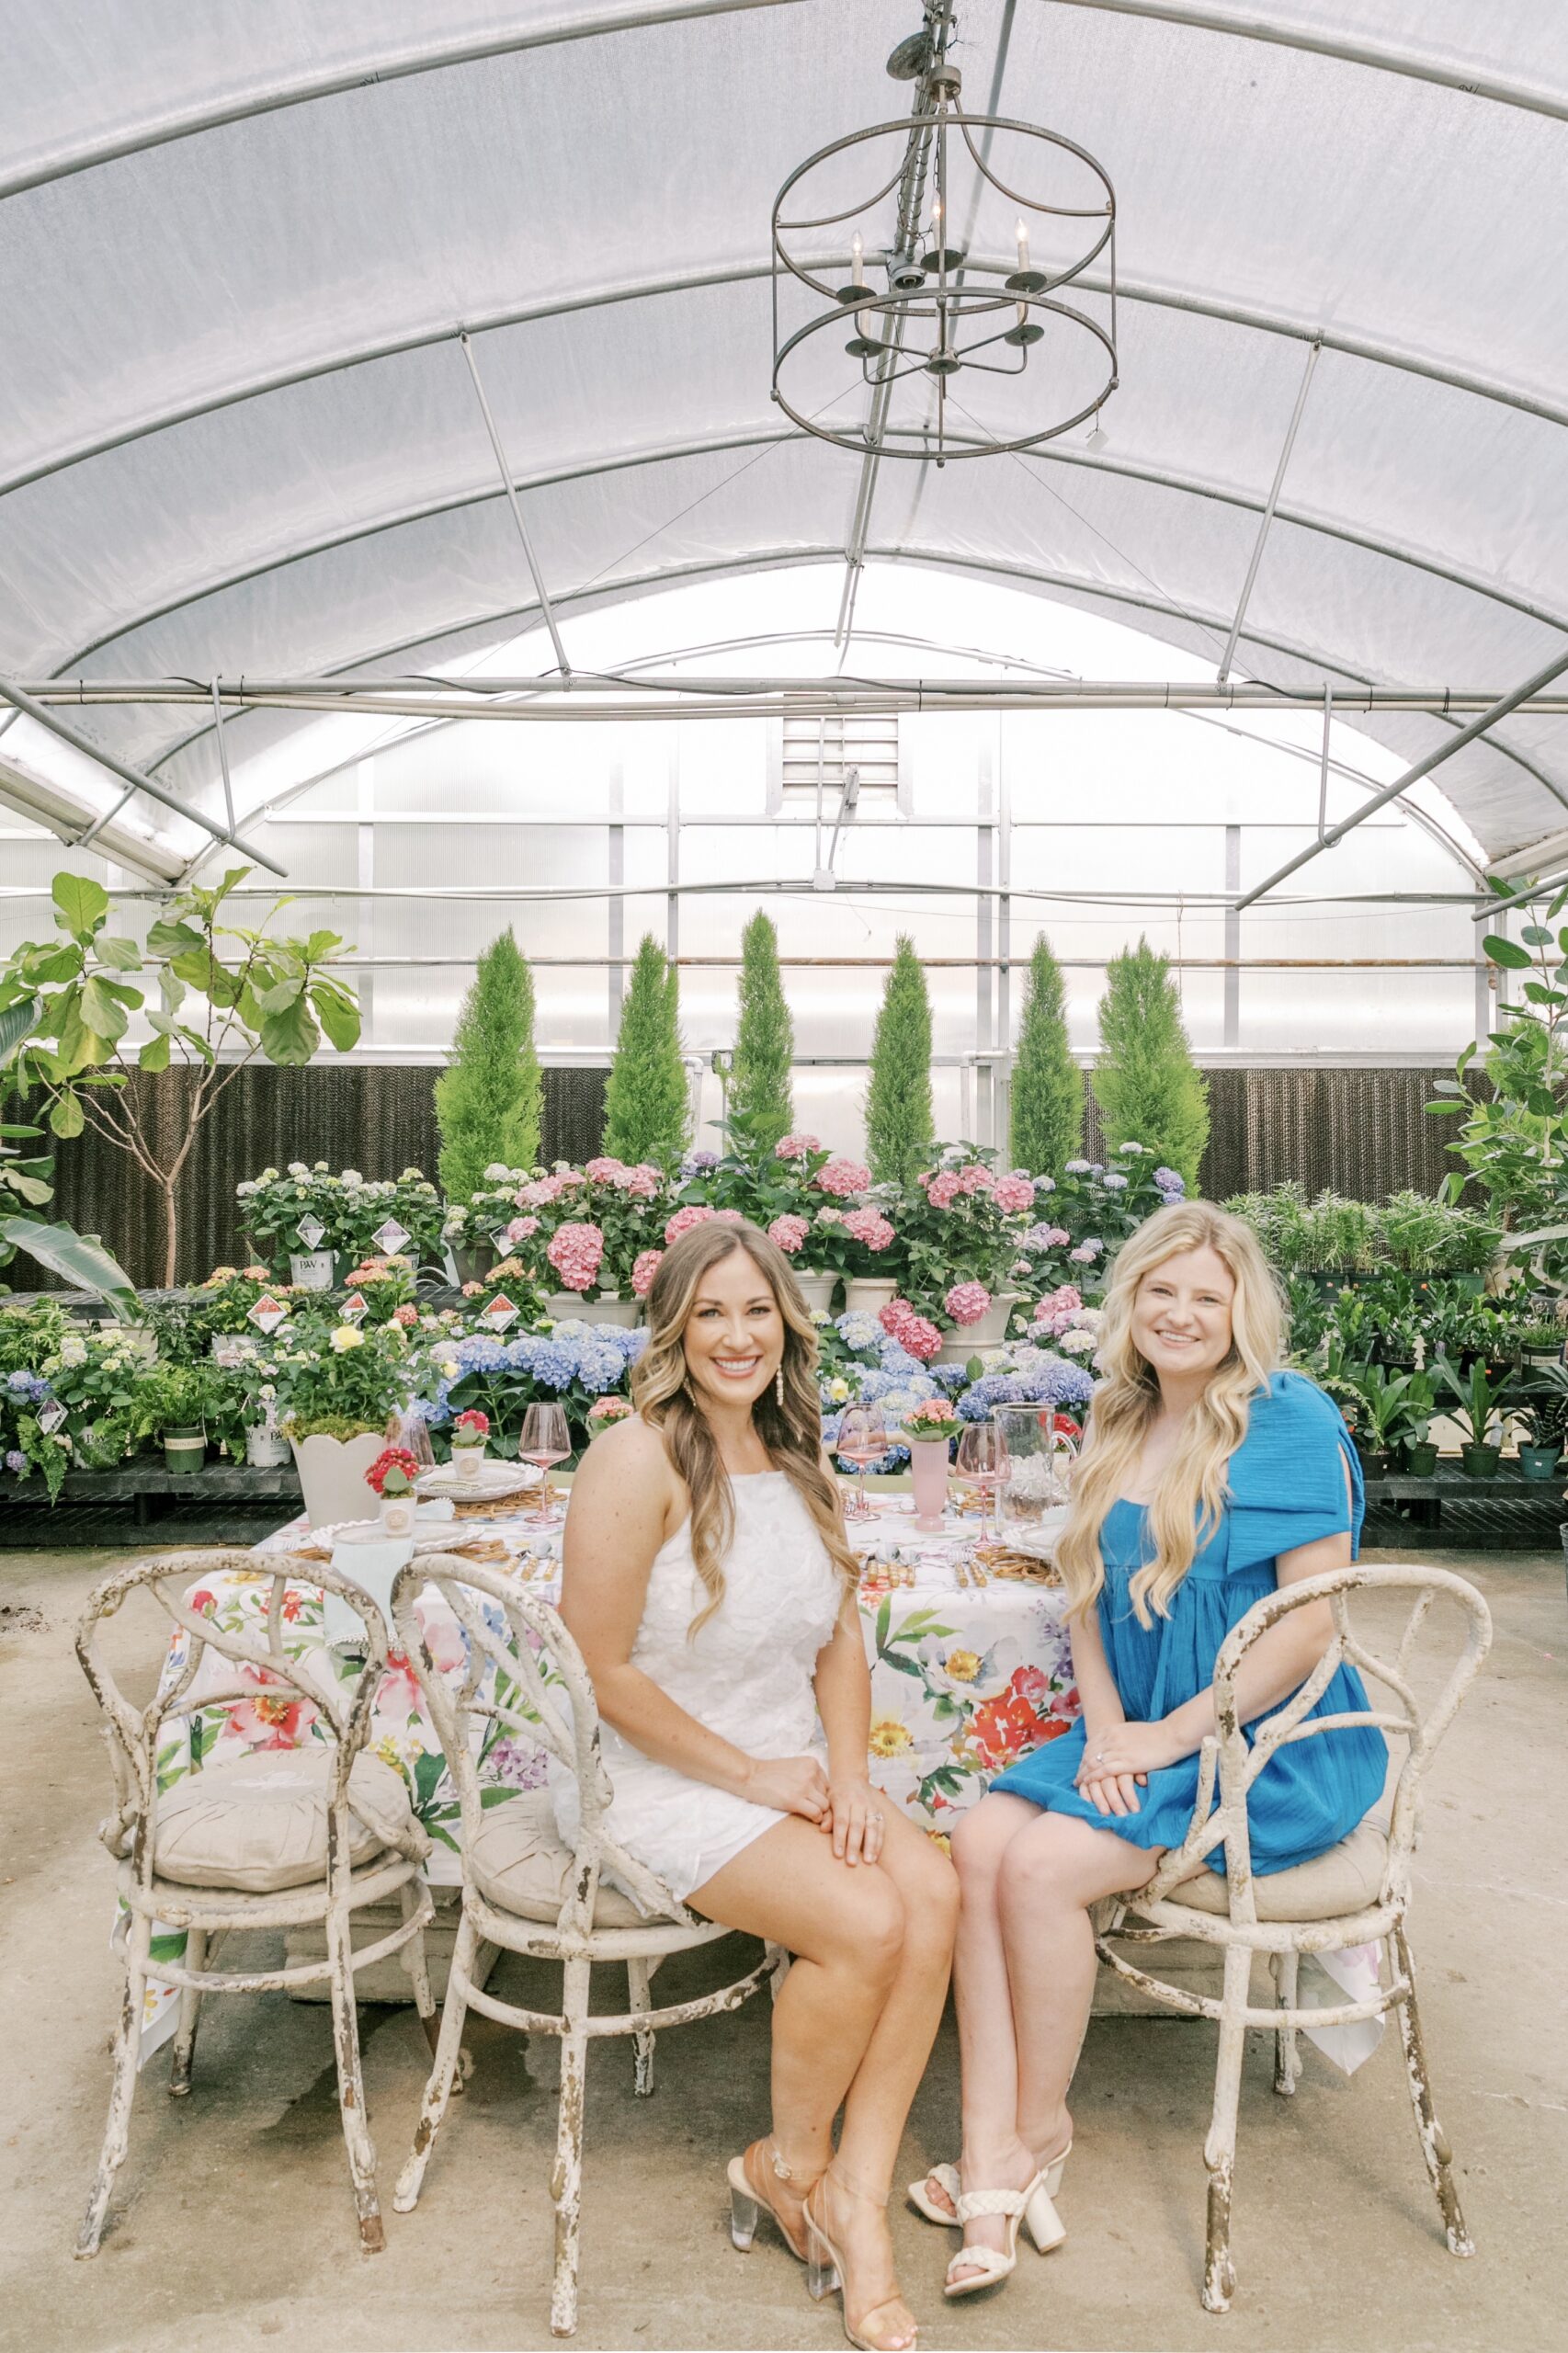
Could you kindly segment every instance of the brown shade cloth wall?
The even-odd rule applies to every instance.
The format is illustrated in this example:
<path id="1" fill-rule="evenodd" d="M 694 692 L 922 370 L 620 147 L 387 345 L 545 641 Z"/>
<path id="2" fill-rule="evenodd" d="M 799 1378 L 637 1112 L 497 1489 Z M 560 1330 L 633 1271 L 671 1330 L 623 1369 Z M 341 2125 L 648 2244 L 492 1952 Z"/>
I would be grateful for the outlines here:
<path id="1" fill-rule="evenodd" d="M 410 1165 L 434 1176 L 437 1154 L 432 1065 L 323 1063 L 301 1071 L 253 1064 L 237 1075 L 205 1124 L 179 1188 L 179 1280 L 194 1280 L 243 1255 L 233 1189 L 241 1179 L 295 1159 L 358 1168 L 368 1178 L 393 1177 Z M 1451 1066 L 1428 1069 L 1344 1067 L 1223 1068 L 1209 1071 L 1212 1131 L 1202 1171 L 1202 1190 L 1213 1199 L 1297 1177 L 1312 1193 L 1325 1188 L 1377 1200 L 1404 1186 L 1433 1191 L 1451 1165 L 1444 1153 L 1449 1126 L 1426 1116 L 1433 1082 Z M 82 1231 L 99 1233 L 140 1286 L 155 1287 L 163 1279 L 163 1218 L 160 1198 L 124 1156 L 90 1133 L 58 1147 L 56 1214 Z M 582 1163 L 600 1146 L 607 1071 L 602 1067 L 545 1069 L 542 1157 Z M 1106 1140 L 1089 1094 L 1085 1142 L 1088 1157 L 1103 1158 Z M 187 1080 L 172 1071 L 154 1082 L 172 1112 Z M 31 1276 L 13 1270 L 12 1284 L 24 1288 Z"/>

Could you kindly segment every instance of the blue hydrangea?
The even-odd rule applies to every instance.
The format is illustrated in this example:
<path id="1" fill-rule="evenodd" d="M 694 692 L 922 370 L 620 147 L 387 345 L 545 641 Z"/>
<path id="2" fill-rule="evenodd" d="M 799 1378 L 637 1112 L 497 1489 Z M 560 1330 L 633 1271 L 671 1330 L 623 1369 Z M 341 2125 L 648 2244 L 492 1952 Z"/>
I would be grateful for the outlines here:
<path id="1" fill-rule="evenodd" d="M 13 1473 L 19 1476 L 28 1470 L 27 1458 L 19 1449 L 10 1449 L 6 1453 L 5 1461 L 6 1469 Z"/>
<path id="2" fill-rule="evenodd" d="M 934 1364 L 929 1370 L 939 1392 L 952 1398 L 966 1385 L 967 1374 L 963 1363 L 949 1363 Z"/>
<path id="3" fill-rule="evenodd" d="M 52 1393 L 49 1381 L 40 1376 L 26 1370 L 16 1370 L 7 1376 L 6 1386 L 11 1396 L 36 1405 L 50 1399 Z"/>
<path id="4" fill-rule="evenodd" d="M 472 1335 L 459 1342 L 455 1352 L 460 1365 L 466 1370 L 494 1370 L 505 1366 L 509 1360 L 508 1346 L 500 1340 L 483 1335 Z"/>
<path id="5" fill-rule="evenodd" d="M 847 1312 L 836 1318 L 835 1326 L 847 1347 L 853 1350 L 879 1347 L 886 1335 L 876 1315 L 865 1310 Z"/>
<path id="6" fill-rule="evenodd" d="M 1034 1188 L 1038 1198 L 1055 1192 L 1056 1188 L 1055 1180 L 1049 1176 L 1042 1176 L 1034 1179 Z"/>
<path id="7" fill-rule="evenodd" d="M 1105 1174 L 1103 1180 L 1104 1185 L 1107 1189 L 1114 1190 L 1126 1189 L 1129 1180 L 1125 1175 L 1112 1171 Z"/>
<path id="8" fill-rule="evenodd" d="M 597 1343 L 591 1343 L 581 1347 L 579 1358 L 579 1376 L 585 1387 L 603 1393 L 619 1385 L 623 1376 L 625 1360 L 619 1349 Z"/>
<path id="9" fill-rule="evenodd" d="M 1065 1173 L 1073 1175 L 1083 1175 L 1090 1172 L 1091 1165 L 1087 1160 L 1081 1158 L 1071 1158 L 1065 1164 Z"/>
<path id="10" fill-rule="evenodd" d="M 1186 1179 L 1177 1172 L 1166 1166 L 1158 1166 L 1153 1173 L 1153 1182 L 1163 1193 L 1174 1198 L 1183 1197 L 1186 1193 Z"/>

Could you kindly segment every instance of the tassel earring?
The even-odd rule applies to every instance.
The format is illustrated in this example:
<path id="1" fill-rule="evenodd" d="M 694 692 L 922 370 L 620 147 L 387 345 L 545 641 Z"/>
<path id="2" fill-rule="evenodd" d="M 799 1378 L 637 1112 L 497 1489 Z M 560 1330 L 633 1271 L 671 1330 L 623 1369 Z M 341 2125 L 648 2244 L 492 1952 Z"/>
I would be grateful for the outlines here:
<path id="1" fill-rule="evenodd" d="M 785 1402 L 784 1379 L 781 1360 L 776 1374 L 775 1389 L 777 1401 L 779 1408 L 782 1409 Z"/>

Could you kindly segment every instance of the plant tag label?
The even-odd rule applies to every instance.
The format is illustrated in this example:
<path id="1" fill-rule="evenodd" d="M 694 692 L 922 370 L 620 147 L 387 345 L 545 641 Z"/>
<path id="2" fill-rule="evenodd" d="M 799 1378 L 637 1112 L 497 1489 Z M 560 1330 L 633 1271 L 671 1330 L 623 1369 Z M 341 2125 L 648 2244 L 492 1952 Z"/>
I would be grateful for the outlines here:
<path id="1" fill-rule="evenodd" d="M 512 1254 L 512 1245 L 507 1232 L 505 1227 L 494 1229 L 490 1237 L 492 1245 L 502 1258 Z"/>
<path id="2" fill-rule="evenodd" d="M 385 1255 L 391 1256 L 402 1250 L 403 1246 L 411 1238 L 408 1232 L 395 1219 L 390 1218 L 373 1233 L 372 1238 Z"/>
<path id="3" fill-rule="evenodd" d="M 324 1235 L 326 1229 L 314 1216 L 307 1216 L 298 1226 L 297 1233 L 306 1253 L 313 1253 Z"/>
<path id="4" fill-rule="evenodd" d="M 42 1408 L 37 1415 L 38 1427 L 46 1435 L 51 1435 L 67 1420 L 67 1407 L 58 1400 L 53 1400 Z"/>
<path id="5" fill-rule="evenodd" d="M 369 1312 L 369 1303 L 358 1291 L 347 1298 L 341 1310 L 344 1322 L 356 1325 L 362 1322 Z"/>
<path id="6" fill-rule="evenodd" d="M 287 1305 L 269 1294 L 263 1294 L 247 1312 L 247 1320 L 265 1335 L 270 1336 L 286 1319 L 289 1312 Z"/>
<path id="7" fill-rule="evenodd" d="M 503 1332 L 517 1318 L 518 1309 L 504 1293 L 498 1293 L 481 1313 L 479 1322 L 496 1334 Z"/>

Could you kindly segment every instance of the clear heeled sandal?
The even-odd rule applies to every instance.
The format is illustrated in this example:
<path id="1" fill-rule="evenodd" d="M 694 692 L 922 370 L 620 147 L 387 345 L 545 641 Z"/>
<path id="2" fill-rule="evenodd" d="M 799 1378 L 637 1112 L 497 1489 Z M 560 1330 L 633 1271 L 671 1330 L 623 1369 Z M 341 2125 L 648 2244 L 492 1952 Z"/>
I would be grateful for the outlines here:
<path id="1" fill-rule="evenodd" d="M 746 2167 L 746 2158 L 756 2150 L 761 2152 L 773 2177 L 781 2183 L 793 2184 L 801 2178 L 784 2159 L 776 2141 L 770 2137 L 751 2146 L 744 2154 L 728 2162 L 727 2177 L 731 2200 L 731 2234 L 733 2245 L 741 2251 L 749 2251 L 754 2241 L 760 2211 L 767 2211 L 787 2247 L 798 2261 L 806 2262 L 809 2255 L 804 2232 L 798 2240 L 776 2206 L 756 2185 Z M 818 2177 L 812 2176 L 807 2185 L 808 2189 Z"/>
<path id="2" fill-rule="evenodd" d="M 843 2325 L 846 2340 L 860 2353 L 915 2353 L 918 2327 L 912 2323 L 906 2332 L 897 2328 L 890 2335 L 866 2335 L 879 2314 L 903 2300 L 898 2290 L 873 2305 L 855 2324 L 850 2318 L 844 2256 L 824 2224 L 806 2209 L 807 2290 L 816 2302 L 836 2291 L 843 2291 Z M 886 2208 L 888 2192 L 878 2193 L 846 2174 L 835 2159 L 824 2175 L 849 2194 Z"/>

